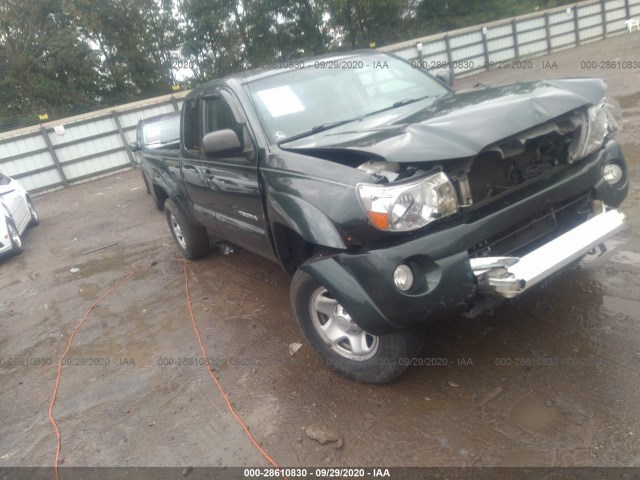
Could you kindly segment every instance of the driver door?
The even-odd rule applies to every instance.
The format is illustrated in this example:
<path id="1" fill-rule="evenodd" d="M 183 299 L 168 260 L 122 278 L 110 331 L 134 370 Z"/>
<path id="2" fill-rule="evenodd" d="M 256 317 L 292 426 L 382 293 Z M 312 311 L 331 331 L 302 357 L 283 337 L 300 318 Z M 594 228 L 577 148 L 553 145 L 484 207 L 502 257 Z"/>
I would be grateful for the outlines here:
<path id="1" fill-rule="evenodd" d="M 235 132 L 244 148 L 240 154 L 231 156 L 204 155 L 203 164 L 203 177 L 208 189 L 211 204 L 214 205 L 218 226 L 221 236 L 232 243 L 270 259 L 275 259 L 267 228 L 258 177 L 257 154 L 254 140 L 244 120 L 241 108 L 231 93 L 221 90 L 215 95 L 203 99 L 205 122 L 205 134 L 221 130 L 230 129 Z"/>

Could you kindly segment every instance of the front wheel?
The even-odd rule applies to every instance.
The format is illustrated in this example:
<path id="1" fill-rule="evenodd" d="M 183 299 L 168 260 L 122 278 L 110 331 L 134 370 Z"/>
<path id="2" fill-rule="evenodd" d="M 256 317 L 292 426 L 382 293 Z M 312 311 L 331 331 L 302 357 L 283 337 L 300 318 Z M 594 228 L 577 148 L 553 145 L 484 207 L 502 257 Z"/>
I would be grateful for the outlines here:
<path id="1" fill-rule="evenodd" d="M 39 224 L 39 218 L 34 206 L 29 198 L 27 198 L 27 206 L 29 210 L 30 214 L 30 221 L 29 225 L 33 227 Z"/>
<path id="2" fill-rule="evenodd" d="M 16 227 L 11 221 L 7 220 L 6 224 L 10 242 L 12 247 L 11 252 L 16 255 L 22 253 L 23 249 L 21 237 Z"/>
<path id="3" fill-rule="evenodd" d="M 294 315 L 303 333 L 320 356 L 326 361 L 327 365 L 352 379 L 367 383 L 387 383 L 399 377 L 407 368 L 414 356 L 418 353 L 424 342 L 424 331 L 418 328 L 404 329 L 384 335 L 373 335 L 360 328 L 340 304 L 325 287 L 307 273 L 298 270 L 293 277 L 291 285 L 291 301 Z"/>
<path id="4" fill-rule="evenodd" d="M 207 232 L 205 228 L 192 223 L 174 201 L 168 199 L 165 203 L 165 215 L 172 235 L 182 255 L 188 259 L 193 260 L 203 257 L 209 252 L 209 240 Z"/>

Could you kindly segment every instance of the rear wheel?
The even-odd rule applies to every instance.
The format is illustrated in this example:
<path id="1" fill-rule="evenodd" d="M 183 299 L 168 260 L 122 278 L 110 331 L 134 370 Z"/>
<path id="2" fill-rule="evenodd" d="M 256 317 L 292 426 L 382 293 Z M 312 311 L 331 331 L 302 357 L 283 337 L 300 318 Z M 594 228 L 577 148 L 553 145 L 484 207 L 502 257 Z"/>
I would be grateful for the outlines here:
<path id="1" fill-rule="evenodd" d="M 360 328 L 347 312 L 325 287 L 307 273 L 299 270 L 294 275 L 291 286 L 291 301 L 294 314 L 303 333 L 320 356 L 326 361 L 327 365 L 352 379 L 367 383 L 387 383 L 399 377 L 407 368 L 413 358 L 420 350 L 424 341 L 424 331 L 419 328 L 405 329 L 383 335 L 374 335 Z"/>
<path id="2" fill-rule="evenodd" d="M 27 205 L 30 213 L 30 217 L 31 217 L 29 225 L 31 226 L 35 226 L 39 224 L 39 218 L 37 213 L 30 199 L 28 197 L 27 200 Z"/>
<path id="3" fill-rule="evenodd" d="M 7 220 L 7 230 L 9 235 L 9 239 L 12 247 L 12 253 L 16 254 L 20 254 L 23 250 L 21 237 L 16 227 L 11 221 Z"/>
<path id="4" fill-rule="evenodd" d="M 151 194 L 154 200 L 155 205 L 158 210 L 163 211 L 167 197 L 163 190 L 158 187 L 154 186 L 151 190 Z"/>
<path id="5" fill-rule="evenodd" d="M 205 228 L 194 224 L 190 221 L 174 201 L 169 199 L 165 203 L 165 215 L 172 235 L 182 255 L 187 258 L 193 260 L 203 257 L 209 252 L 209 240 L 207 232 Z"/>
<path id="6" fill-rule="evenodd" d="M 148 194 L 151 194 L 151 189 L 148 181 L 144 173 L 144 172 L 141 171 L 141 173 L 146 190 L 147 195 Z"/>

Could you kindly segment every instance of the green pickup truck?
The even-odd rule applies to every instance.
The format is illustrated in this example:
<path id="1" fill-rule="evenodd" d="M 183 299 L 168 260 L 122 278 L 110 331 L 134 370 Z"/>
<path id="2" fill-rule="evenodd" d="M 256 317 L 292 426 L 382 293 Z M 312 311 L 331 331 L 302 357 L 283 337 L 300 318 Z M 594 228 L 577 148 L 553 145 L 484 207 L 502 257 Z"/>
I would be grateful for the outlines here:
<path id="1" fill-rule="evenodd" d="M 148 186 L 165 214 L 178 248 L 186 258 L 196 259 L 209 253 L 209 233 L 278 263 L 292 276 L 290 294 L 293 313 L 304 335 L 329 366 L 361 382 L 384 383 L 399 377 L 423 345 L 425 321 L 463 313 L 472 316 L 520 294 L 600 247 L 625 226 L 625 216 L 616 209 L 628 194 L 628 166 L 614 137 L 619 121 L 619 105 L 607 96 L 603 80 L 581 78 L 531 82 L 454 92 L 449 83 L 390 54 L 365 50 L 296 61 L 281 68 L 253 70 L 201 85 L 188 95 L 182 105 L 179 148 L 156 151 Z"/>

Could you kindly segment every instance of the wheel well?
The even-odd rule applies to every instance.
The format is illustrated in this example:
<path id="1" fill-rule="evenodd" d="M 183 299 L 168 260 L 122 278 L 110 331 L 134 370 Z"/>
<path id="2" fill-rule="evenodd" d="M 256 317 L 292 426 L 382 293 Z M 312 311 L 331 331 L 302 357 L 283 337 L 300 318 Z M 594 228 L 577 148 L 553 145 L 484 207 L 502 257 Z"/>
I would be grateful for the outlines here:
<path id="1" fill-rule="evenodd" d="M 149 183 L 149 182 L 144 172 L 145 171 L 141 171 L 141 175 L 143 179 L 143 182 L 145 186 L 147 193 L 149 194 L 151 193 L 151 189 Z"/>
<path id="2" fill-rule="evenodd" d="M 154 183 L 152 187 L 153 189 L 153 193 L 156 200 L 159 208 L 163 206 L 168 197 L 168 196 L 164 189 L 161 187 L 155 184 Z"/>
<path id="3" fill-rule="evenodd" d="M 20 233 L 17 225 L 11 216 L 4 216 L 5 220 L 5 223 L 8 229 L 10 225 L 11 226 L 15 229 L 18 234 Z"/>
<path id="4" fill-rule="evenodd" d="M 301 265 L 314 256 L 333 253 L 335 250 L 325 246 L 315 244 L 307 241 L 299 234 L 287 226 L 280 224 L 275 224 L 273 228 L 276 251 L 284 270 L 291 276 L 296 272 Z"/>

